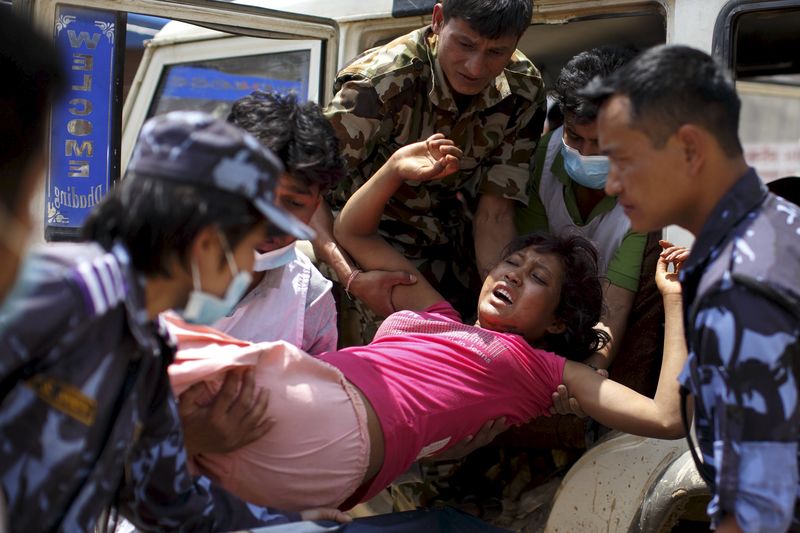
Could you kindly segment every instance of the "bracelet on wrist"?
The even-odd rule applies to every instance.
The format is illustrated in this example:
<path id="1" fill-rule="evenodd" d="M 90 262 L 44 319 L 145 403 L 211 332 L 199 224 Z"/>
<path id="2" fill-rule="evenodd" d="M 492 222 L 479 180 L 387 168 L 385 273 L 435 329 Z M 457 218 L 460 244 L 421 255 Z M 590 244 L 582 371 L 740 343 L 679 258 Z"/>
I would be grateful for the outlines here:
<path id="1" fill-rule="evenodd" d="M 353 298 L 350 289 L 351 286 L 356 277 L 363 271 L 359 269 L 353 269 L 349 275 L 344 288 L 346 295 L 352 300 Z"/>

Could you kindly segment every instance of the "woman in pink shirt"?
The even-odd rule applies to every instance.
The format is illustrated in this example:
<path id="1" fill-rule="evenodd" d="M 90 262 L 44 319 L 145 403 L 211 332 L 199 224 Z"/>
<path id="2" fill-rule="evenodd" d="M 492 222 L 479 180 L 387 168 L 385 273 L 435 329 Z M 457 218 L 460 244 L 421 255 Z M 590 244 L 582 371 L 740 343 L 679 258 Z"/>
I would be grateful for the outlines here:
<path id="1" fill-rule="evenodd" d="M 670 247 L 663 255 L 657 275 L 668 317 L 661 379 L 654 400 L 596 374 L 593 369 L 579 362 L 606 342 L 606 334 L 593 328 L 600 318 L 602 295 L 595 248 L 582 237 L 533 234 L 512 242 L 503 260 L 487 276 L 479 298 L 476 325 L 463 324 L 458 314 L 419 273 L 416 284 L 395 286 L 391 299 L 396 312 L 384 322 L 370 345 L 343 349 L 313 357 L 286 343 L 249 344 L 207 329 L 172 322 L 181 349 L 170 373 L 177 394 L 201 380 L 207 383 L 210 397 L 218 390 L 223 372 L 236 365 L 254 366 L 256 385 L 270 390 L 269 416 L 275 419 L 273 427 L 262 438 L 229 454 L 198 454 L 192 458 L 198 468 L 236 494 L 255 503 L 265 500 L 288 509 L 330 505 L 346 508 L 372 497 L 421 457 L 437 454 L 476 432 L 488 420 L 504 417 L 514 425 L 547 413 L 557 386 L 564 383 L 588 414 L 607 426 L 646 436 L 679 438 L 683 427 L 671 408 L 679 399 L 677 376 L 685 358 L 681 320 L 680 286 L 665 268 L 670 261 L 679 264 L 686 254 Z M 376 234 L 383 207 L 402 182 L 441 179 L 458 169 L 461 151 L 439 134 L 400 149 L 349 201 L 335 222 L 336 237 L 363 269 L 416 271 L 412 264 Z"/>

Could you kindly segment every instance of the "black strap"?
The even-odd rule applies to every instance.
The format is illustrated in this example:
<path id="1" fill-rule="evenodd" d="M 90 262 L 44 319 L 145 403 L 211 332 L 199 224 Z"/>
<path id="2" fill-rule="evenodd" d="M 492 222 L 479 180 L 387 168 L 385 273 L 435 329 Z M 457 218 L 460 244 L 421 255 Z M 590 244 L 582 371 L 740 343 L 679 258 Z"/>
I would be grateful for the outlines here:
<path id="1" fill-rule="evenodd" d="M 714 481 L 711 468 L 702 461 L 696 450 L 697 447 L 691 435 L 691 429 L 688 417 L 687 400 L 690 392 L 685 386 L 680 386 L 680 402 L 681 416 L 688 446 L 697 470 L 701 477 L 710 487 L 714 486 Z"/>

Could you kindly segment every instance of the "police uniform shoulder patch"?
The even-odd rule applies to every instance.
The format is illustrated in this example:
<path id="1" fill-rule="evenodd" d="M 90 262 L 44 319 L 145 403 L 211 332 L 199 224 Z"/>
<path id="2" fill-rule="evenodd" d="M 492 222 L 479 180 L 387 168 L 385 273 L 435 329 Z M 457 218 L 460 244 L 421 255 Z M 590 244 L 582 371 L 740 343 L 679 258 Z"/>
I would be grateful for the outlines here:
<path id="1" fill-rule="evenodd" d="M 26 381 L 26 385 L 34 391 L 40 399 L 54 408 L 87 426 L 93 426 L 97 413 L 97 404 L 96 400 L 86 395 L 78 388 L 72 385 L 38 373 Z"/>

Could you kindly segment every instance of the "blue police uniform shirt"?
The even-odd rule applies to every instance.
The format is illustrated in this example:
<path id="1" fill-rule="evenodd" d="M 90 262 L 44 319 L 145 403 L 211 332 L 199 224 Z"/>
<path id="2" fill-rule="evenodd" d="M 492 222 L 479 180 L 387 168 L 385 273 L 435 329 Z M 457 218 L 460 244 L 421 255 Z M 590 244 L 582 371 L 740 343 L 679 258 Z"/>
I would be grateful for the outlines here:
<path id="1" fill-rule="evenodd" d="M 800 208 L 769 193 L 751 168 L 720 201 L 698 236 L 689 259 L 681 271 L 684 300 L 684 316 L 689 356 L 679 380 L 694 395 L 696 431 L 703 459 L 713 476 L 712 499 L 707 509 L 713 523 L 732 513 L 744 531 L 781 532 L 799 525 L 794 511 L 798 494 L 798 436 L 800 432 L 800 411 L 798 407 L 798 380 L 800 376 L 800 332 L 798 298 L 800 287 Z"/>
<path id="2" fill-rule="evenodd" d="M 281 514 L 243 502 L 203 478 L 193 478 L 188 471 L 179 416 L 166 371 L 176 348 L 159 321 L 149 321 L 143 302 L 143 280 L 133 271 L 127 251 L 117 243 L 109 253 L 94 243 L 47 245 L 27 262 L 22 282 L 29 292 L 5 305 L 0 321 L 0 374 L 3 402 L 0 416 L 0 481 L 7 498 L 11 531 L 63 530 L 68 531 L 89 531 L 107 506 L 116 505 L 122 515 L 142 529 L 212 531 L 250 528 L 300 519 L 296 513 Z"/>

